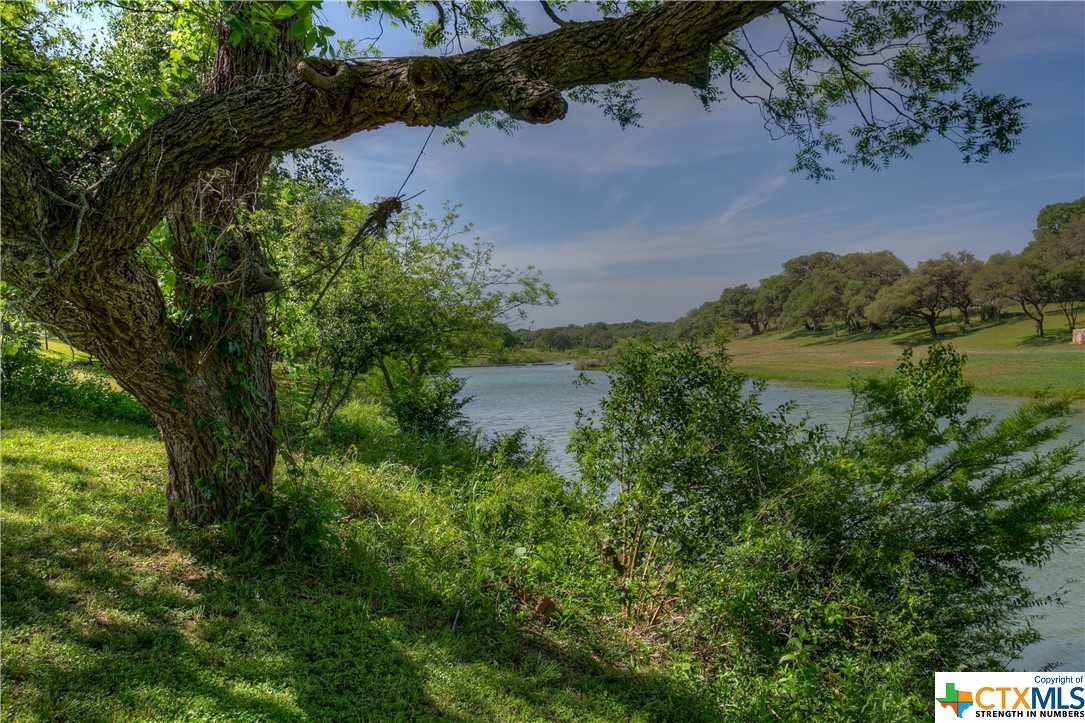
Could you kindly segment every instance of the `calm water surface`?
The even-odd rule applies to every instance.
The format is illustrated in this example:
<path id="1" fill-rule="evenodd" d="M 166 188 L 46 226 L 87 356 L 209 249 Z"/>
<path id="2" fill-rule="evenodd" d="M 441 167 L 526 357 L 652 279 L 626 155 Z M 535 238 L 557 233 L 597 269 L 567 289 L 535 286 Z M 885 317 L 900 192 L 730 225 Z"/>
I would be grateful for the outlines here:
<path id="1" fill-rule="evenodd" d="M 550 449 L 550 457 L 556 468 L 567 476 L 575 476 L 574 464 L 564 450 L 578 410 L 594 408 L 607 390 L 607 378 L 602 372 L 588 372 L 592 385 L 576 385 L 579 374 L 568 364 L 458 369 L 453 373 L 466 379 L 464 393 L 473 398 L 463 410 L 473 424 L 492 434 L 505 434 L 525 427 L 532 436 L 542 439 Z M 1033 622 L 1045 639 L 1025 651 L 1010 667 L 1031 672 L 1051 663 L 1060 671 L 1085 671 L 1085 543 L 1080 543 L 1058 552 L 1046 566 L 1030 574 L 1030 586 L 1041 595 L 1060 593 L 1065 604 L 1042 609 L 1045 618 Z M 847 390 L 812 388 L 771 382 L 762 397 L 763 407 L 770 409 L 793 400 L 797 406 L 796 414 L 808 413 L 813 421 L 840 433 L 846 428 L 851 397 Z M 971 408 L 972 413 L 1005 416 L 1020 404 L 1021 400 L 992 397 L 976 397 Z M 1072 439 L 1085 439 L 1085 419 L 1079 411 L 1067 436 Z"/>

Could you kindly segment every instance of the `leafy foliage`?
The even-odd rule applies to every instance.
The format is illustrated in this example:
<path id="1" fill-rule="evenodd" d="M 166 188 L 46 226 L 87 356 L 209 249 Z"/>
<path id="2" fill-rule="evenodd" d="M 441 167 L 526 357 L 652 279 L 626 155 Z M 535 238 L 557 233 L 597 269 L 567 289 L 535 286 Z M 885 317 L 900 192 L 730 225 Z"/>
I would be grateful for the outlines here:
<path id="1" fill-rule="evenodd" d="M 127 145 L 147 125 L 177 105 L 196 98 L 213 56 L 214 6 L 189 5 L 181 13 L 168 2 L 126 3 L 112 10 L 56 1 L 38 5 L 27 2 L 4 3 L 0 10 L 4 33 L 2 76 L 6 92 L 4 118 L 18 123 L 24 138 L 44 151 L 44 158 L 54 170 L 84 185 L 99 179 L 85 174 L 109 168 Z M 104 13 L 105 34 L 85 36 L 75 28 L 81 23 L 88 23 L 94 13 Z"/>
<path id="2" fill-rule="evenodd" d="M 1070 330 L 1076 327 L 1078 314 L 1085 302 L 1085 197 L 1073 203 L 1051 205 L 1041 210 L 1037 220 L 1038 227 L 1034 234 L 1034 239 L 1026 248 L 1023 253 L 1039 275 L 1038 283 L 1059 305 L 1063 312 Z"/>
<path id="3" fill-rule="evenodd" d="M 1058 303 L 1071 330 L 1075 328 L 1079 311 L 1085 300 L 1085 215 L 1083 198 L 1073 202 L 1045 206 L 1039 213 L 1033 241 L 1019 254 L 1005 253 L 992 255 L 985 265 L 977 270 L 970 282 L 969 292 L 986 302 L 1000 306 L 1007 301 L 1014 301 L 1035 323 L 1037 337 L 1044 337 L 1045 304 Z"/>
<path id="4" fill-rule="evenodd" d="M 471 232 L 471 225 L 460 226 L 457 210 L 447 206 L 441 219 L 428 218 L 421 206 L 402 209 L 395 198 L 367 207 L 349 197 L 340 184 L 328 185 L 321 177 L 339 178 L 338 163 L 326 158 L 304 163 L 292 174 L 283 169 L 265 189 L 267 203 L 258 220 L 275 264 L 286 278 L 287 292 L 273 299 L 273 340 L 282 360 L 293 367 L 295 377 L 312 385 L 302 397 L 292 398 L 286 407 L 305 428 L 323 428 L 349 396 L 356 380 L 371 369 L 379 369 L 392 408 L 405 412 L 401 420 L 410 427 L 425 426 L 417 414 L 429 407 L 437 416 L 433 422 L 440 429 L 453 419 L 450 395 L 441 392 L 447 384 L 439 376 L 454 359 L 479 350 L 498 350 L 505 344 L 495 324 L 522 317 L 530 306 L 556 304 L 556 296 L 533 267 L 521 270 L 496 263 L 493 246 L 478 239 L 463 241 Z M 398 209 L 383 218 L 383 224 L 372 224 L 383 208 Z"/>
<path id="5" fill-rule="evenodd" d="M 726 289 L 722 292 L 719 300 L 720 306 L 719 311 L 721 315 L 749 325 L 752 335 L 760 333 L 762 325 L 765 323 L 757 307 L 756 301 L 757 297 L 756 291 L 744 284 L 739 286 Z"/>
<path id="6" fill-rule="evenodd" d="M 977 65 L 974 50 L 989 41 L 997 25 L 997 4 L 982 2 L 937 5 L 849 2 L 834 7 L 808 2 L 788 2 L 777 10 L 786 23 L 785 54 L 757 49 L 743 30 L 716 48 L 712 56 L 714 75 L 725 80 L 735 97 L 758 106 L 771 132 L 796 139 L 799 146 L 793 170 L 817 181 L 835 176 L 826 156 L 839 155 L 848 167 L 886 168 L 895 160 L 908 158 L 912 150 L 932 136 L 941 136 L 957 146 L 965 162 L 986 161 L 992 154 L 1012 152 L 1024 127 L 1022 111 L 1028 105 L 1018 98 L 977 93 L 966 84 Z M 843 109 L 851 118 L 848 139 L 834 128 L 835 114 Z M 720 97 L 720 91 L 707 91 L 706 99 Z"/>
<path id="7" fill-rule="evenodd" d="M 757 387 L 731 368 L 724 352 L 700 353 L 690 345 L 661 345 L 644 341 L 628 345 L 611 371 L 611 390 L 597 417 L 579 422 L 572 445 L 585 484 L 598 499 L 614 498 L 603 513 L 608 544 L 618 575 L 614 590 L 637 625 L 668 625 L 672 633 L 702 641 L 696 648 L 704 670 L 761 681 L 766 699 L 794 715 L 842 709 L 851 717 L 876 701 L 859 691 L 872 674 L 880 680 L 878 698 L 899 715 L 916 714 L 928 704 L 913 693 L 924 688 L 931 670 L 998 669 L 1035 637 L 1025 617 L 1033 599 L 1024 583 L 1025 567 L 1043 564 L 1055 548 L 1077 536 L 1085 514 L 1085 480 L 1077 447 L 1065 444 L 1041 453 L 1066 428 L 1056 421 L 1070 412 L 1066 402 L 1033 401 L 1002 422 L 966 415 L 971 392 L 961 379 L 965 359 L 948 347 L 935 347 L 918 363 L 906 351 L 893 377 L 855 385 L 853 426 L 842 438 L 788 419 L 788 409 L 760 410 Z"/>
<path id="8" fill-rule="evenodd" d="M 950 306 L 948 299 L 951 287 L 956 283 L 956 270 L 952 263 L 941 260 L 927 260 L 919 263 L 913 271 L 891 285 L 882 288 L 866 312 L 875 323 L 889 323 L 903 316 L 913 316 L 926 322 L 932 337 L 937 336 L 936 322 L 940 313 Z"/>
<path id="9" fill-rule="evenodd" d="M 436 435 L 461 433 L 467 422 L 461 411 L 471 398 L 459 396 L 465 382 L 446 371 L 428 376 L 416 385 L 408 384 L 395 387 L 391 392 L 390 408 L 397 421 L 407 430 L 418 433 Z"/>
<path id="10" fill-rule="evenodd" d="M 128 393 L 112 389 L 106 380 L 92 376 L 79 378 L 69 365 L 54 359 L 47 359 L 38 352 L 36 334 L 31 338 L 24 338 L 16 349 L 5 344 L 5 351 L 0 372 L 0 391 L 7 405 L 15 401 L 20 405 L 65 408 L 73 415 L 85 415 L 97 418 L 110 418 L 150 425 L 153 421 L 147 411 Z"/>

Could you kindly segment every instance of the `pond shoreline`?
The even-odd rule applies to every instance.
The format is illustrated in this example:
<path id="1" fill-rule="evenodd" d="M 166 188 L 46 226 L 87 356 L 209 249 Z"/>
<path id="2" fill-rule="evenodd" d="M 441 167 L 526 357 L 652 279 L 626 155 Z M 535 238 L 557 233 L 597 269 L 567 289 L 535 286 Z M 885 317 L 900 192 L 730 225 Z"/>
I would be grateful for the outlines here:
<path id="1" fill-rule="evenodd" d="M 463 409 L 472 425 L 480 427 L 488 434 L 503 434 L 526 428 L 530 437 L 542 440 L 550 450 L 549 459 L 557 471 L 566 477 L 575 478 L 573 460 L 565 451 L 568 434 L 575 424 L 577 409 L 593 409 L 608 389 L 608 383 L 605 374 L 590 371 L 594 385 L 575 385 L 580 373 L 573 370 L 570 364 L 552 363 L 520 366 L 457 367 L 452 373 L 467 380 L 463 393 L 473 399 Z M 1075 579 L 1072 588 L 1065 592 L 1066 605 L 1043 608 L 1045 618 L 1033 621 L 1045 639 L 1028 649 L 1013 664 L 1027 670 L 1057 659 L 1066 670 L 1080 670 L 1085 663 L 1085 650 L 1079 642 L 1085 638 L 1085 591 L 1081 561 L 1085 556 L 1085 541 L 1057 553 L 1045 566 L 1031 571 L 1030 578 L 1038 594 L 1047 595 L 1060 591 L 1069 577 Z M 788 401 L 795 401 L 797 414 L 808 414 L 813 423 L 826 425 L 831 430 L 841 431 L 847 426 L 850 395 L 846 388 L 805 385 L 788 381 L 768 380 L 769 384 L 761 399 L 764 408 L 774 408 Z M 968 414 L 1003 416 L 1028 399 L 1020 397 L 975 395 Z M 1085 437 L 1085 424 L 1070 424 L 1067 435 L 1080 441 Z M 1076 405 L 1075 417 L 1080 422 L 1081 407 Z"/>
<path id="2" fill-rule="evenodd" d="M 579 371 L 590 371 L 605 372 L 609 369 L 607 365 L 582 367 L 578 366 L 583 360 L 579 359 L 571 359 L 562 361 L 462 364 L 455 366 L 452 370 L 521 368 L 570 366 Z M 845 390 L 849 389 L 849 384 L 830 381 L 800 380 L 768 374 L 757 373 L 736 365 L 737 369 L 752 379 L 779 384 L 790 387 L 809 389 Z M 973 397 L 1025 401 L 1033 399 L 1035 395 L 1021 394 L 1002 394 L 995 392 L 974 391 Z M 1070 397 L 1072 409 L 1077 413 L 1085 413 L 1085 390 L 1080 397 Z M 890 367 L 878 367 L 878 369 L 888 372 L 893 369 Z M 867 365 L 858 361 L 857 364 Z"/>

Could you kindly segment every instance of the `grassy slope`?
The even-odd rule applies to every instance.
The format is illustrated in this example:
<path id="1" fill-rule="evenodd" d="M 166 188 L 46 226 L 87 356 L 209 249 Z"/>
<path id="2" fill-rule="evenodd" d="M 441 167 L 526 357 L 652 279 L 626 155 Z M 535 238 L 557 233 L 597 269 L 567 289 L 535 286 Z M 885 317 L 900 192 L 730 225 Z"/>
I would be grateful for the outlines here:
<path id="1" fill-rule="evenodd" d="M 115 422 L 79 419 L 60 413 L 4 411 L 2 523 L 3 529 L 2 717 L 12 720 L 570 720 L 712 719 L 715 711 L 706 698 L 647 663 L 635 672 L 615 661 L 620 654 L 585 642 L 592 636 L 558 630 L 493 605 L 464 603 L 466 596 L 454 583 L 466 574 L 460 565 L 469 536 L 418 471 L 401 463 L 334 459 L 323 478 L 350 519 L 342 521 L 351 543 L 324 566 L 301 560 L 254 565 L 229 554 L 194 531 L 170 531 L 164 523 L 164 453 L 153 429 Z M 407 454 L 386 436 L 382 440 L 396 454 Z"/>
<path id="2" fill-rule="evenodd" d="M 1056 394 L 1085 399 L 1085 347 L 1069 345 L 1069 334 L 1061 317 L 1051 314 L 1048 322 L 1047 339 L 1036 339 L 1033 335 L 1033 322 L 1023 315 L 1009 316 L 1003 324 L 978 324 L 973 330 L 962 332 L 959 323 L 946 322 L 939 326 L 940 338 L 932 340 L 925 326 L 873 335 L 858 334 L 834 336 L 832 330 L 818 333 L 798 331 L 778 332 L 736 339 L 729 346 L 735 366 L 755 376 L 818 386 L 846 386 L 853 375 L 864 377 L 893 368 L 902 350 L 907 347 L 922 349 L 934 342 L 948 343 L 969 356 L 965 375 L 975 386 L 977 393 L 989 395 L 1025 396 L 1047 389 Z"/>

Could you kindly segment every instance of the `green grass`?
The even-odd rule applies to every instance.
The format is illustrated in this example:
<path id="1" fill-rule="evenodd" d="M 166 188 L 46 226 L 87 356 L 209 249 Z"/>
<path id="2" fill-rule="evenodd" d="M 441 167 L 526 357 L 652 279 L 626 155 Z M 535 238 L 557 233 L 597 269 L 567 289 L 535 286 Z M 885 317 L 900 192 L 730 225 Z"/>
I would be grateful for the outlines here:
<path id="1" fill-rule="evenodd" d="M 78 349 L 73 348 L 64 342 L 54 337 L 48 339 L 48 348 L 46 348 L 46 341 L 44 336 L 39 338 L 39 343 L 41 347 L 41 355 L 47 358 L 51 358 L 69 362 L 90 364 L 91 358 L 88 354 Z"/>
<path id="2" fill-rule="evenodd" d="M 830 330 L 820 332 L 792 331 L 776 332 L 736 339 L 728 346 L 736 367 L 754 376 L 816 386 L 843 387 L 855 376 L 862 378 L 889 371 L 894 367 L 902 349 L 909 347 L 925 348 L 933 343 L 948 343 L 967 355 L 966 377 L 978 394 L 1002 396 L 1029 396 L 1042 391 L 1075 399 L 1085 399 L 1085 347 L 1071 345 L 1069 332 L 1060 316 L 1050 313 L 1044 340 L 1033 337 L 1033 322 L 1023 315 L 1008 315 L 1002 324 L 977 324 L 971 329 L 962 329 L 960 323 L 947 320 L 940 325 L 938 338 L 932 340 L 925 325 L 893 330 L 871 335 L 863 333 L 836 335 Z"/>
<path id="3" fill-rule="evenodd" d="M 484 577 L 500 560 L 488 561 L 479 536 L 493 518 L 522 515 L 529 530 L 532 516 L 548 515 L 557 480 L 543 472 L 491 475 L 467 470 L 472 462 L 433 448 L 414 452 L 387 427 L 368 423 L 364 410 L 336 434 L 358 443 L 333 456 L 310 459 L 310 472 L 330 497 L 312 503 L 332 510 L 339 545 L 321 557 L 252 558 L 231 547 L 229 530 L 170 529 L 165 522 L 165 458 L 156 433 L 147 427 L 39 409 L 19 410 L 5 404 L 2 470 L 2 700 L 5 720 L 139 721 L 144 720 L 710 720 L 718 718 L 713 698 L 676 677 L 645 651 L 645 642 L 608 636 L 572 615 L 547 626 L 497 595 L 503 580 Z M 467 473 L 475 499 L 443 489 L 442 480 Z M 378 442 L 390 445 L 393 460 L 361 449 Z"/>
<path id="4" fill-rule="evenodd" d="M 88 354 L 63 342 L 55 337 L 48 337 L 48 348 L 45 348 L 46 341 L 44 335 L 39 338 L 39 355 L 43 358 L 60 362 L 70 366 L 77 379 L 96 379 L 104 381 L 114 390 L 121 390 L 120 386 L 102 367 L 99 360 L 95 360 Z"/>

